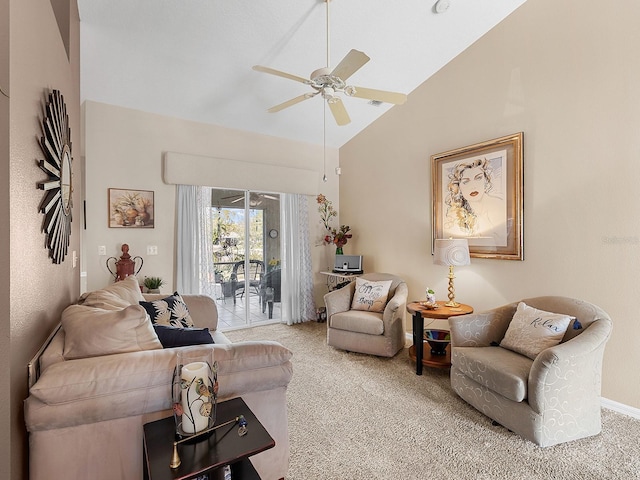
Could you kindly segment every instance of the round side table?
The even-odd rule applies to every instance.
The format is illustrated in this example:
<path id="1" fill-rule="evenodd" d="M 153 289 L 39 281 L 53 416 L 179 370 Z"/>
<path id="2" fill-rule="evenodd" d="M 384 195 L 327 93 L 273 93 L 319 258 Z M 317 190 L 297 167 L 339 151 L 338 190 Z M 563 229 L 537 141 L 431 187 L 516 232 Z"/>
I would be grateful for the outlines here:
<path id="1" fill-rule="evenodd" d="M 416 375 L 422 375 L 423 366 L 442 368 L 447 368 L 451 366 L 451 357 L 450 344 L 446 348 L 446 355 L 432 355 L 429 347 L 425 354 L 424 343 L 424 318 L 445 320 L 451 317 L 473 313 L 473 307 L 463 304 L 461 304 L 456 307 L 447 307 L 444 301 L 436 301 L 437 308 L 428 308 L 419 302 L 412 302 L 407 305 L 407 311 L 412 315 L 413 323 L 413 345 L 409 350 L 409 355 L 411 359 L 416 361 Z"/>

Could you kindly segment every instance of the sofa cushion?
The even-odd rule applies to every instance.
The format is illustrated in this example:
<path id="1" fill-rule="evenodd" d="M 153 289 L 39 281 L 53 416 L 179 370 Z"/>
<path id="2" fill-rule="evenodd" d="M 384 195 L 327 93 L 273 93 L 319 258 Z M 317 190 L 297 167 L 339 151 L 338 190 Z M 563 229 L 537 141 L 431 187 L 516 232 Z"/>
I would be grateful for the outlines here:
<path id="1" fill-rule="evenodd" d="M 61 320 L 65 335 L 64 350 L 63 355 L 65 359 L 81 358 L 163 348 L 144 309 L 138 305 L 132 305 L 120 310 L 108 310 L 82 305 L 71 305 L 63 311 Z"/>
<path id="2" fill-rule="evenodd" d="M 382 335 L 384 332 L 383 313 L 367 312 L 356 310 L 349 310 L 349 311 L 337 313 L 330 317 L 330 327 L 337 329 L 374 335 Z"/>
<path id="3" fill-rule="evenodd" d="M 354 294 L 351 307 L 352 310 L 362 310 L 372 312 L 383 312 L 387 302 L 392 280 L 372 281 L 357 277 Z"/>
<path id="4" fill-rule="evenodd" d="M 505 334 L 500 346 L 522 354 L 534 359 L 543 350 L 556 345 L 562 341 L 569 323 L 574 319 L 568 315 L 552 313 L 534 308 L 520 302 Z"/>
<path id="5" fill-rule="evenodd" d="M 153 323 L 155 323 L 177 327 L 185 327 L 189 328 L 194 326 L 193 322 L 186 304 L 178 292 L 174 292 L 174 294 L 165 298 L 149 302 L 140 300 L 139 304 L 143 306 L 148 313 Z"/>
<path id="6" fill-rule="evenodd" d="M 154 324 L 153 327 L 158 337 L 164 348 L 168 348 L 193 345 L 208 344 L 215 343 L 210 333 L 208 328 L 184 328 L 158 324 Z"/>
<path id="7" fill-rule="evenodd" d="M 81 296 L 78 303 L 83 305 L 96 307 L 104 309 L 121 309 L 131 305 L 137 305 L 139 301 L 145 300 L 140 290 L 139 282 L 135 276 L 131 275 L 102 289 L 86 293 Z"/>
<path id="8" fill-rule="evenodd" d="M 456 347 L 452 349 L 451 364 L 472 380 L 513 401 L 520 402 L 527 398 L 528 378 L 533 362 L 530 358 L 500 347 Z"/>

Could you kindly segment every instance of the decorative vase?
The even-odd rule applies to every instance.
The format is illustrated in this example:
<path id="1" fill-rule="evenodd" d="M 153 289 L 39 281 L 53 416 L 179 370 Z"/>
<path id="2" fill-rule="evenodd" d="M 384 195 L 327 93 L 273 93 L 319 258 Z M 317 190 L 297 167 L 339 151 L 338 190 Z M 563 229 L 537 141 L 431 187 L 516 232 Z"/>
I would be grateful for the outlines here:
<path id="1" fill-rule="evenodd" d="M 217 402 L 217 362 L 213 362 L 213 350 L 197 347 L 183 349 L 177 352 L 176 365 L 174 372 L 172 390 L 174 418 L 176 425 L 176 431 L 179 436 L 189 436 L 212 427 L 215 423 Z"/>
<path id="2" fill-rule="evenodd" d="M 336 255 L 342 255 L 343 253 L 343 248 L 341 247 L 337 247 L 336 250 Z"/>

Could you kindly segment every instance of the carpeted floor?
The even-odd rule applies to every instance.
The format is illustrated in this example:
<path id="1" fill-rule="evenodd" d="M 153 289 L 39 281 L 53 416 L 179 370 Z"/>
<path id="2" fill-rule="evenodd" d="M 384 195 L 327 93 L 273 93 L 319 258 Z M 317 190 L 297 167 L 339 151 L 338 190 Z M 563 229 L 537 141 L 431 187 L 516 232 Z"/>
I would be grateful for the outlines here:
<path id="1" fill-rule="evenodd" d="M 422 376 L 417 376 L 406 349 L 391 360 L 341 351 L 326 345 L 326 324 L 309 322 L 295 326 L 273 325 L 225 333 L 232 341 L 255 340 L 276 340 L 293 351 L 294 374 L 288 390 L 289 423 L 291 454 L 288 480 L 371 479 L 463 479 L 563 480 L 640 479 L 640 421 L 603 408 L 603 432 L 598 436 L 544 449 L 540 448 L 499 426 L 492 426 L 491 421 L 456 396 L 449 387 L 448 371 L 425 368 Z"/>

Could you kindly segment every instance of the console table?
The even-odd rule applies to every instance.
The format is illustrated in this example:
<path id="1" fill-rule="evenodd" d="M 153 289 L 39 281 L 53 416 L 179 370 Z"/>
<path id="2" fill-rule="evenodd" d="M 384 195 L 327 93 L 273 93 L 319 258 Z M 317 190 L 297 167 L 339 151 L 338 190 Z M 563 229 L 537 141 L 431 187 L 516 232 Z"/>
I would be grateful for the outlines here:
<path id="1" fill-rule="evenodd" d="M 423 366 L 446 368 L 451 366 L 450 344 L 446 348 L 446 355 L 431 355 L 430 350 L 424 355 L 424 318 L 445 320 L 451 317 L 473 313 L 473 309 L 471 306 L 462 304 L 456 307 L 447 307 L 444 301 L 437 301 L 437 309 L 430 309 L 422 305 L 421 302 L 412 302 L 407 305 L 407 311 L 412 315 L 413 323 L 413 345 L 409 350 L 410 357 L 416 361 L 416 375 L 422 375 Z"/>
<path id="2" fill-rule="evenodd" d="M 275 442 L 242 399 L 236 398 L 218 403 L 216 425 L 224 423 L 240 415 L 244 416 L 247 421 L 248 434 L 241 437 L 237 433 L 238 425 L 233 423 L 212 432 L 211 436 L 192 443 L 183 443 L 178 446 L 181 463 L 177 468 L 171 470 L 170 465 L 175 437 L 175 422 L 173 417 L 163 419 L 145 424 L 143 428 L 144 480 L 191 480 L 203 478 L 210 480 L 222 480 L 222 467 L 230 464 L 232 479 L 259 480 L 260 478 L 250 461 L 249 457 L 275 446 Z"/>

